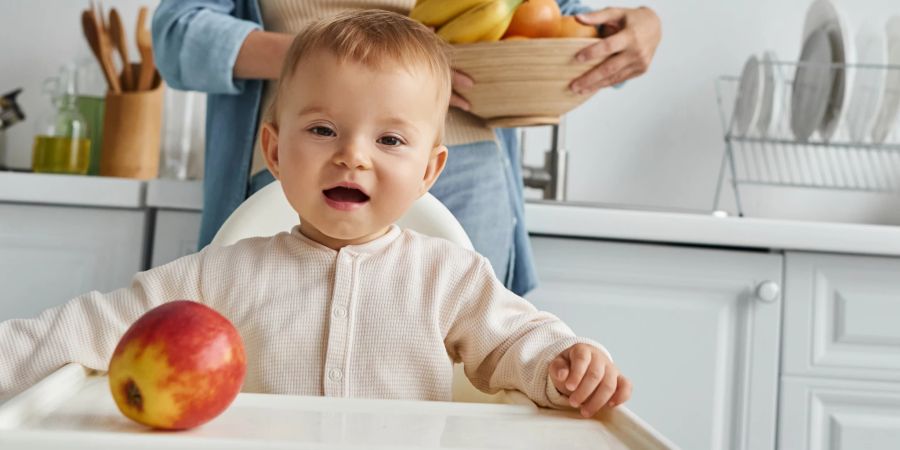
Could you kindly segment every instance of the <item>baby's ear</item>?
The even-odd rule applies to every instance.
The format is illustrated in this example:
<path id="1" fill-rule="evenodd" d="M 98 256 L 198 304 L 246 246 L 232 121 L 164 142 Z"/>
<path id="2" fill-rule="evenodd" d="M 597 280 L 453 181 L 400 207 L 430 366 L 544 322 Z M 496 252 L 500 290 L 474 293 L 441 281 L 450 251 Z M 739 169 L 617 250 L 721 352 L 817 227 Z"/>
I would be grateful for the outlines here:
<path id="1" fill-rule="evenodd" d="M 439 145 L 433 149 L 429 158 L 424 176 L 420 195 L 424 195 L 436 181 L 438 177 L 443 170 L 445 166 L 448 155 L 448 151 L 447 147 L 443 145 Z"/>
<path id="2" fill-rule="evenodd" d="M 279 179 L 278 139 L 278 132 L 277 125 L 271 122 L 265 121 L 261 129 L 261 150 L 265 159 L 267 167 L 275 179 Z"/>

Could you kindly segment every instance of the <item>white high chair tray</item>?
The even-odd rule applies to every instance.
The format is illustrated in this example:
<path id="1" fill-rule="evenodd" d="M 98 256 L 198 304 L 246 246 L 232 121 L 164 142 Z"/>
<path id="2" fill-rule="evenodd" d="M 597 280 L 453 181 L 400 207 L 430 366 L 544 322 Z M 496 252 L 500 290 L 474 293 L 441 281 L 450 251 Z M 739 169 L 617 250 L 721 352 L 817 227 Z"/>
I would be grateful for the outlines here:
<path id="1" fill-rule="evenodd" d="M 623 407 L 603 413 L 593 420 L 580 419 L 573 413 L 538 408 L 531 404 L 489 404 L 311 397 L 241 393 L 224 413 L 207 424 L 192 430 L 176 432 L 155 431 L 132 422 L 119 413 L 110 394 L 106 376 L 71 363 L 0 406 L 0 448 L 8 449 L 200 449 L 310 449 L 433 449 L 437 448 L 478 449 L 512 448 L 517 449 L 667 449 L 676 447 Z"/>

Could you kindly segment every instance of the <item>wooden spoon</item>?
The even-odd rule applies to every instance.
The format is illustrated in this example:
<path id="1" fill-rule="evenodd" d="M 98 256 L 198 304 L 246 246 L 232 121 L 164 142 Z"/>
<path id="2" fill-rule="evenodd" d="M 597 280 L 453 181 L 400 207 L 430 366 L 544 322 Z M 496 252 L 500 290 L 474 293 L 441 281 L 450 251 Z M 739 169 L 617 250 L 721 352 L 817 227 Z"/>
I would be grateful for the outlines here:
<path id="1" fill-rule="evenodd" d="M 109 30 L 113 45 L 118 50 L 122 63 L 122 84 L 124 90 L 134 90 L 134 85 L 133 74 L 129 56 L 125 30 L 120 16 L 115 8 L 110 9 L 109 24 L 110 28 Z"/>
<path id="2" fill-rule="evenodd" d="M 99 63 L 110 90 L 115 93 L 121 93 L 121 87 L 113 65 L 110 56 L 112 50 L 110 44 L 102 30 L 102 26 L 93 10 L 86 10 L 82 12 L 82 26 L 84 34 L 93 52 Z"/>
<path id="3" fill-rule="evenodd" d="M 152 50 L 152 39 L 150 31 L 145 28 L 146 17 L 148 12 L 147 7 L 141 7 L 138 14 L 136 33 L 136 40 L 141 59 L 137 90 L 148 90 L 151 88 L 155 72 L 154 60 Z"/>

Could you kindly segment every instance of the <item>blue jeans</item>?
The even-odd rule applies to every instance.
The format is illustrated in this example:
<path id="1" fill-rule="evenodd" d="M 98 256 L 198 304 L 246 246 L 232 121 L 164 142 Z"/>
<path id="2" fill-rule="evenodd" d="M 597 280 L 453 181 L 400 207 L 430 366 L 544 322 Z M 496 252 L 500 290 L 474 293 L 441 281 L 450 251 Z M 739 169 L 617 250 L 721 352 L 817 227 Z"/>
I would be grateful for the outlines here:
<path id="1" fill-rule="evenodd" d="M 489 260 L 496 275 L 506 286 L 510 285 L 514 259 L 513 233 L 515 225 L 512 197 L 506 175 L 506 158 L 501 148 L 492 140 L 450 147 L 445 169 L 429 192 L 440 200 L 453 213 L 468 235 L 475 249 Z"/>

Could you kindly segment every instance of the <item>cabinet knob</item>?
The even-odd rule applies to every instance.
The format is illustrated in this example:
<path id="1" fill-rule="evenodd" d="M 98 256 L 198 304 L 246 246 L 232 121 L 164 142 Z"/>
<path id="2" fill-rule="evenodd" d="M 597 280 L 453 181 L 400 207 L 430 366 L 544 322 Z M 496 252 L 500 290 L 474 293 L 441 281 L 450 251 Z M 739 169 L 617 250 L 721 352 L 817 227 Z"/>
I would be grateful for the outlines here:
<path id="1" fill-rule="evenodd" d="M 756 294 L 759 299 L 765 302 L 769 303 L 774 302 L 778 300 L 780 295 L 780 288 L 779 284 L 773 281 L 764 281 L 759 284 L 756 289 Z"/>

